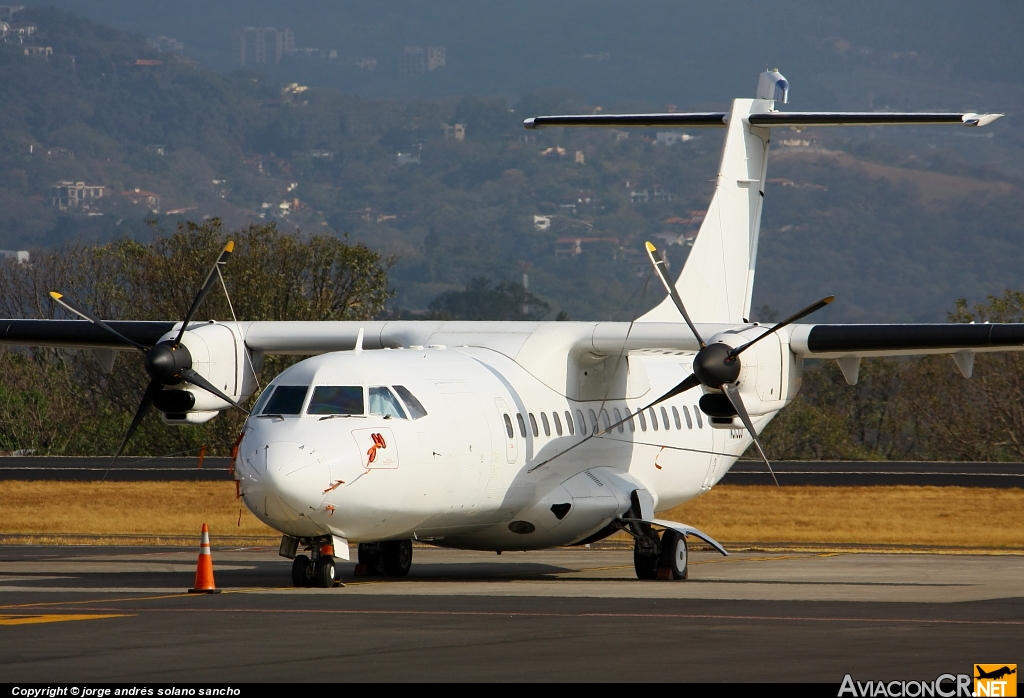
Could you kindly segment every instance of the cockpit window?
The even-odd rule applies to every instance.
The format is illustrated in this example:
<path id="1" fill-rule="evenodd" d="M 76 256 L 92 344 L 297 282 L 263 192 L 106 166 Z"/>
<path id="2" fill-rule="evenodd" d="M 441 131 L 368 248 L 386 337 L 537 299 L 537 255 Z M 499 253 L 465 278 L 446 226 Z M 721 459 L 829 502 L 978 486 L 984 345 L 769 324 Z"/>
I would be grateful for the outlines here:
<path id="1" fill-rule="evenodd" d="M 272 396 L 260 414 L 296 415 L 300 413 L 309 386 L 290 386 L 280 385 L 275 388 Z"/>
<path id="2" fill-rule="evenodd" d="M 406 415 L 398 400 L 388 388 L 383 387 L 371 387 L 369 390 L 369 411 L 371 415 L 380 415 L 388 418 L 407 419 Z"/>
<path id="3" fill-rule="evenodd" d="M 412 419 L 418 419 L 427 415 L 427 412 L 419 401 L 406 387 L 399 385 L 394 385 L 394 389 L 398 394 L 407 407 Z"/>
<path id="4" fill-rule="evenodd" d="M 316 386 L 307 409 L 307 414 L 318 415 L 364 415 L 364 399 L 362 386 Z"/>

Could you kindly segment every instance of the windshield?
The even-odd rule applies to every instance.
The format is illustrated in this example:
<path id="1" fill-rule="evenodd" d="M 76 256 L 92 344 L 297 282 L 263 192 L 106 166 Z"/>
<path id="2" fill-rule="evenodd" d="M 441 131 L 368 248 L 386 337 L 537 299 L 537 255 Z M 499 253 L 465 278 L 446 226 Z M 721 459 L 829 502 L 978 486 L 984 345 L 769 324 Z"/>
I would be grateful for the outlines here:
<path id="1" fill-rule="evenodd" d="M 309 386 L 286 386 L 282 385 L 275 388 L 273 394 L 260 414 L 299 415 L 301 408 L 308 390 Z"/>
<path id="2" fill-rule="evenodd" d="M 418 419 L 427 415 L 427 412 L 419 401 L 406 387 L 399 385 L 394 385 L 394 389 L 403 400 L 410 413 L 411 419 Z"/>
<path id="3" fill-rule="evenodd" d="M 371 415 L 380 415 L 391 418 L 407 419 L 404 411 L 394 394 L 386 387 L 371 387 L 369 390 L 369 410 Z"/>
<path id="4" fill-rule="evenodd" d="M 316 415 L 364 415 L 364 399 L 362 386 L 316 386 L 307 409 L 307 414 Z"/>

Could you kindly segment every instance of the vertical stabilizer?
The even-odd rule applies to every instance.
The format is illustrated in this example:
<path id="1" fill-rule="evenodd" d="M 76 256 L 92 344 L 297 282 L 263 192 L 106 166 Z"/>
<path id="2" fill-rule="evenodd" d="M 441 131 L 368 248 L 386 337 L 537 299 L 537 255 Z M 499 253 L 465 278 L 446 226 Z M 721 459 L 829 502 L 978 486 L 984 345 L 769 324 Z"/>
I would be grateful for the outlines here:
<path id="1" fill-rule="evenodd" d="M 768 99 L 737 99 L 733 103 L 728 119 L 727 132 L 714 194 L 699 232 L 679 278 L 676 287 L 694 322 L 739 322 L 749 317 L 768 152 L 769 128 L 751 126 L 747 119 L 750 114 L 772 110 L 773 101 Z M 640 318 L 639 321 L 679 321 L 679 315 L 669 298 Z"/>

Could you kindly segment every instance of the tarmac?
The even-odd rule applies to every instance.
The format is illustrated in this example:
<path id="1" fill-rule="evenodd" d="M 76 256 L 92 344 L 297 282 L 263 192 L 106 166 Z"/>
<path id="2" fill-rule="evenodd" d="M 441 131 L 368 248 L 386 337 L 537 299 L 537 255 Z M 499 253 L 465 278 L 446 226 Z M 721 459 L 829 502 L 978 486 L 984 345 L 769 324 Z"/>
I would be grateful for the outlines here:
<path id="1" fill-rule="evenodd" d="M 1024 556 L 1005 555 L 836 553 L 832 552 L 718 554 L 692 551 L 689 580 L 675 582 L 635 580 L 630 551 L 580 548 L 500 555 L 416 546 L 411 574 L 403 579 L 353 577 L 354 562 L 339 563 L 345 587 L 300 590 L 290 587 L 290 562 L 267 548 L 214 548 L 213 558 L 220 595 L 190 595 L 198 549 L 103 547 L 0 546 L 0 674 L 7 682 L 524 681 L 783 681 L 840 683 L 847 672 L 857 680 L 932 680 L 942 673 L 972 673 L 972 663 L 1020 662 L 1024 643 Z"/>
<path id="2" fill-rule="evenodd" d="M 864 486 L 909 485 L 983 487 L 1024 487 L 1024 463 L 823 461 L 776 461 L 772 465 L 781 485 Z M 0 480 L 60 480 L 83 481 L 105 479 L 111 481 L 196 481 L 232 479 L 229 458 L 204 458 L 201 464 L 197 457 L 158 458 L 122 458 L 112 469 L 109 458 L 19 456 L 0 458 Z M 738 461 L 723 478 L 723 484 L 775 485 L 763 462 L 757 461 Z"/>

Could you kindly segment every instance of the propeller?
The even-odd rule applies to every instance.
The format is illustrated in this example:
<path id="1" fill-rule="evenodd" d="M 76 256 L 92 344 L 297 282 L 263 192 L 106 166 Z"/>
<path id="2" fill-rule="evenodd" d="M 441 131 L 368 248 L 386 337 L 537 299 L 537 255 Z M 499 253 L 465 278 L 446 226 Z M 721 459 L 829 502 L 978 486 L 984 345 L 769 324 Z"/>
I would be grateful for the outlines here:
<path id="1" fill-rule="evenodd" d="M 49 293 L 53 300 L 66 309 L 101 328 L 125 344 L 139 350 L 144 356 L 144 366 L 151 379 L 130 425 L 105 474 L 104 478 L 119 457 L 149 409 L 154 403 L 165 385 L 176 385 L 184 381 L 204 390 L 248 414 L 248 411 L 198 373 L 192 369 L 192 358 L 186 346 L 181 343 L 185 331 L 200 306 L 212 289 L 218 277 L 219 269 L 225 265 L 234 248 L 234 241 L 228 241 L 206 278 L 181 324 L 180 330 L 174 340 L 166 340 L 151 347 L 147 347 L 123 335 L 68 296 L 55 292 Z"/>
<path id="2" fill-rule="evenodd" d="M 742 368 L 740 355 L 759 341 L 792 323 L 830 304 L 835 297 L 829 296 L 805 308 L 781 321 L 764 333 L 740 346 L 734 348 L 724 343 L 705 344 L 689 317 L 674 285 L 668 277 L 663 255 L 648 241 L 646 247 L 655 269 L 669 293 L 670 298 L 699 342 L 700 348 L 693 362 L 693 373 L 670 391 L 651 403 L 650 407 L 699 385 L 718 390 L 722 390 L 751 437 L 777 486 L 778 482 L 741 397 L 737 381 Z"/>

